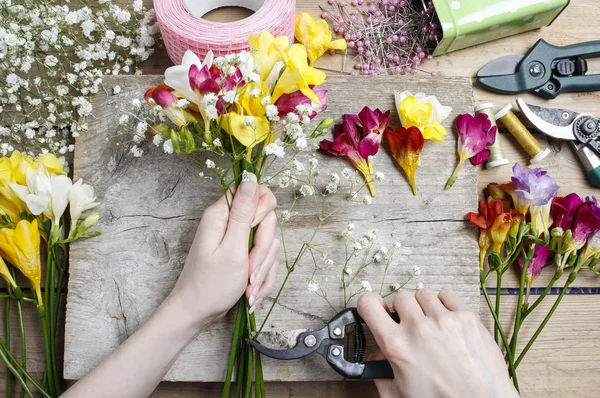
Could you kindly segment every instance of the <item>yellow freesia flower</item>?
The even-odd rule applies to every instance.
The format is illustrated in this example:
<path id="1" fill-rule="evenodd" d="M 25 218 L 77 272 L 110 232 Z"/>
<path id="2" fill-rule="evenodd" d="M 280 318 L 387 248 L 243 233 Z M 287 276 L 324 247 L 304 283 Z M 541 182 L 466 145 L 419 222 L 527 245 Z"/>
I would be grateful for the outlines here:
<path id="1" fill-rule="evenodd" d="M 251 34 L 248 41 L 250 50 L 254 60 L 254 65 L 258 67 L 260 76 L 262 81 L 266 81 L 276 63 L 282 59 L 281 50 L 286 51 L 289 47 L 289 40 L 287 36 L 282 36 L 275 38 L 271 33 L 264 31 L 257 35 Z"/>
<path id="2" fill-rule="evenodd" d="M 20 214 L 25 208 L 24 204 L 9 185 L 19 182 L 25 184 L 25 172 L 31 166 L 33 162 L 29 156 L 23 155 L 18 151 L 14 151 L 10 158 L 5 156 L 0 159 L 0 213 L 8 215 L 14 223 L 20 219 Z"/>
<path id="3" fill-rule="evenodd" d="M 258 83 L 250 83 L 245 85 L 238 101 L 238 108 L 241 107 L 238 112 L 245 114 L 255 116 L 264 116 L 266 112 L 266 108 L 262 101 L 265 97 L 269 95 L 269 91 L 267 86 L 263 81 Z"/>
<path id="4" fill-rule="evenodd" d="M 404 128 L 414 127 L 418 127 L 422 132 L 424 138 L 438 142 L 444 142 L 444 138 L 447 134 L 446 130 L 441 124 L 449 115 L 452 111 L 452 107 L 442 106 L 435 96 L 427 96 L 421 92 L 414 95 L 407 91 L 400 93 L 396 93 L 395 98 L 402 125 Z"/>
<path id="5" fill-rule="evenodd" d="M 8 284 L 13 288 L 17 288 L 17 286 L 4 260 L 0 257 L 0 276 L 5 279 Z"/>
<path id="6" fill-rule="evenodd" d="M 7 260 L 22 272 L 29 280 L 36 293 L 39 305 L 43 304 L 40 285 L 41 279 L 40 246 L 40 235 L 37 220 L 30 222 L 26 220 L 21 220 L 17 224 L 15 229 L 4 228 L 0 230 L 0 255 Z"/>
<path id="7" fill-rule="evenodd" d="M 67 173 L 63 171 L 63 166 L 59 159 L 55 155 L 50 153 L 47 153 L 42 155 L 33 163 L 32 167 L 37 170 L 40 164 L 44 164 L 49 175 L 55 174 L 58 175 L 67 175 Z"/>
<path id="8" fill-rule="evenodd" d="M 268 138 L 270 129 L 269 123 L 266 117 L 262 116 L 245 116 L 235 112 L 230 112 L 220 117 L 220 125 L 226 132 L 234 136 L 240 143 L 249 148 L 251 148 Z"/>
<path id="9" fill-rule="evenodd" d="M 332 34 L 328 24 L 325 20 L 321 19 L 317 21 L 308 13 L 302 13 L 297 16 L 295 24 L 295 36 L 298 41 L 303 44 L 307 51 L 310 66 L 327 51 L 332 50 L 346 50 L 347 44 L 345 39 L 332 40 Z"/>
<path id="10" fill-rule="evenodd" d="M 278 81 L 274 89 L 272 97 L 272 103 L 274 103 L 284 94 L 289 94 L 300 91 L 314 102 L 320 105 L 320 101 L 318 97 L 309 86 L 312 85 L 320 85 L 325 82 L 326 74 L 308 65 L 307 60 L 307 53 L 305 47 L 300 44 L 293 44 L 287 53 L 282 53 L 285 62 L 287 66 Z"/>

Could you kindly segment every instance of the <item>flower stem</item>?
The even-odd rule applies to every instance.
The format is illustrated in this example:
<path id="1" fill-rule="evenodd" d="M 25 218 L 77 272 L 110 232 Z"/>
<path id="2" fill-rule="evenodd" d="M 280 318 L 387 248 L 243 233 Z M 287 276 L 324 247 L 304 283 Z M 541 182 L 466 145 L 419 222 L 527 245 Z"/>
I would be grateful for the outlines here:
<path id="1" fill-rule="evenodd" d="M 10 298 L 7 298 L 5 302 L 5 340 L 9 351 L 10 349 L 10 340 L 11 335 L 10 324 Z M 7 377 L 6 384 L 6 397 L 12 397 L 12 379 L 13 377 L 10 372 L 7 372 L 6 377 Z M 9 365 L 7 361 L 7 367 Z"/>
<path id="2" fill-rule="evenodd" d="M 29 397 L 33 398 L 33 396 L 25 381 L 21 375 L 11 362 L 11 360 L 7 357 L 5 348 L 3 346 L 0 350 L 0 356 L 5 364 L 6 367 L 9 372 L 7 372 L 7 375 L 13 375 L 21 385 L 22 391 L 26 392 Z M 12 380 L 7 378 L 7 381 L 10 380 L 10 384 L 7 384 L 6 394 L 7 398 L 12 397 Z"/>
<path id="3" fill-rule="evenodd" d="M 25 379 L 31 383 L 40 393 L 43 397 L 48 398 L 52 398 L 33 378 L 28 372 L 24 371 L 23 367 L 7 348 L 0 339 L 0 356 L 10 370 L 11 367 L 16 370 L 21 371 L 23 374 Z M 18 381 L 23 380 L 18 373 L 14 373 Z M 29 388 L 26 386 L 27 390 Z"/>
<path id="4" fill-rule="evenodd" d="M 571 284 L 573 283 L 576 278 L 578 270 L 574 269 L 571 273 L 561 292 L 556 300 L 554 304 L 544 319 L 521 353 L 515 362 L 515 369 L 516 369 L 528 351 L 535 342 L 541 333 L 559 305 Z"/>
<path id="5" fill-rule="evenodd" d="M 511 350 L 514 354 L 516 351 L 518 336 L 522 322 L 522 316 L 523 302 L 525 282 L 527 271 L 532 257 L 523 252 L 524 259 L 524 263 L 521 275 L 520 282 L 518 299 L 517 304 L 517 309 L 513 333 L 511 341 Z M 533 251 L 534 245 L 532 245 L 529 252 Z"/>
<path id="6" fill-rule="evenodd" d="M 559 280 L 562 274 L 557 271 L 557 272 L 543 292 L 538 298 L 523 314 L 523 319 L 525 319 L 543 300 L 548 294 L 553 287 L 555 283 Z"/>
<path id="7" fill-rule="evenodd" d="M 467 159 L 461 152 L 459 162 L 456 167 L 452 175 L 449 179 L 445 187 L 446 190 L 451 188 L 454 184 L 458 178 L 458 174 Z"/>
<path id="8" fill-rule="evenodd" d="M 502 277 L 502 273 L 498 271 L 496 271 L 497 277 L 496 291 L 496 295 L 495 310 L 496 316 L 498 319 L 500 315 L 501 289 Z M 494 337 L 497 344 L 498 342 L 498 326 L 495 322 L 494 329 Z"/>
<path id="9" fill-rule="evenodd" d="M 245 319 L 244 303 L 245 299 L 243 297 L 239 300 L 236 314 L 236 318 L 232 341 L 225 380 L 224 391 L 223 389 L 222 398 L 229 398 L 233 372 L 233 368 L 237 360 L 241 340 L 240 338 L 244 327 Z M 238 378 L 237 383 L 240 383 L 239 374 L 235 376 Z"/>

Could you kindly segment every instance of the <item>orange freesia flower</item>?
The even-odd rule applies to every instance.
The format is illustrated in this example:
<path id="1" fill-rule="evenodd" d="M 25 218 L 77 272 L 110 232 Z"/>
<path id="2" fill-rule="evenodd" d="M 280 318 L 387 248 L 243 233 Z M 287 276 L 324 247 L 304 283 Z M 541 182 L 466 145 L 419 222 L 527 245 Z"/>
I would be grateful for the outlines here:
<path id="1" fill-rule="evenodd" d="M 513 223 L 513 216 L 509 213 L 501 213 L 496 216 L 490 232 L 493 243 L 492 250 L 495 253 L 500 253 L 502 246 L 508 237 L 508 233 Z"/>
<path id="2" fill-rule="evenodd" d="M 419 164 L 420 154 L 424 146 L 424 138 L 419 128 L 415 127 L 404 128 L 404 126 L 396 129 L 387 128 L 385 135 L 387 142 L 394 158 L 404 171 L 408 179 L 412 189 L 413 194 L 417 196 L 417 189 L 415 179 L 416 168 Z"/>
<path id="3" fill-rule="evenodd" d="M 498 215 L 504 213 L 503 201 L 494 199 L 490 196 L 487 201 L 487 202 L 483 200 L 479 202 L 479 213 L 470 213 L 466 216 L 472 223 L 480 227 L 480 235 L 478 243 L 480 251 L 479 260 L 480 269 L 483 269 L 486 254 L 492 243 L 491 234 L 491 229 L 497 216 Z"/>

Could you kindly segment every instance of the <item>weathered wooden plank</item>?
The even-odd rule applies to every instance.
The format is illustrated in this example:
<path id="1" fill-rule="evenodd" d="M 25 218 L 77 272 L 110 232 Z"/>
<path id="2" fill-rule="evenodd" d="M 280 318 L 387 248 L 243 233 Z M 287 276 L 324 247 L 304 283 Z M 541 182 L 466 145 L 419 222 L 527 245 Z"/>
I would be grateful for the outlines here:
<path id="1" fill-rule="evenodd" d="M 93 240 L 72 245 L 66 337 L 65 377 L 80 378 L 144 322 L 172 288 L 183 263 L 202 210 L 219 196 L 219 191 L 212 182 L 199 179 L 194 164 L 188 159 L 157 153 L 136 160 L 127 153 L 128 147 L 117 140 L 106 141 L 118 130 L 119 108 L 127 107 L 132 98 L 140 97 L 147 87 L 158 82 L 160 77 L 116 77 L 105 80 L 106 87 L 118 84 L 124 90 L 117 96 L 95 98 L 95 118 L 90 127 L 92 132 L 78 141 L 75 162 L 75 174 L 94 185 L 102 203 L 98 209 L 102 219 L 97 228 L 103 235 Z M 405 273 L 415 264 L 423 270 L 422 283 L 435 289 L 451 287 L 476 310 L 479 304 L 476 244 L 473 234 L 462 220 L 466 211 L 477 198 L 474 168 L 466 168 L 452 191 L 444 192 L 443 187 L 455 164 L 455 137 L 451 133 L 444 144 L 428 143 L 422 157 L 423 165 L 418 172 L 420 195 L 413 198 L 406 181 L 389 155 L 384 153 L 375 158 L 375 168 L 386 173 L 386 180 L 378 187 L 378 196 L 371 206 L 350 202 L 325 224 L 315 243 L 329 243 L 325 249 L 338 265 L 343 261 L 343 248 L 336 240 L 348 221 L 355 222 L 358 236 L 370 229 L 377 229 L 385 245 L 392 246 L 391 233 L 402 245 L 400 255 L 388 272 L 387 283 L 404 280 Z M 422 91 L 437 95 L 441 102 L 456 108 L 446 124 L 450 130 L 454 115 L 472 110 L 470 80 L 462 78 L 440 80 L 421 78 L 402 79 L 386 77 L 370 79 L 333 76 L 326 85 L 330 91 L 328 115 L 338 119 L 342 113 L 357 112 L 365 105 L 387 109 L 394 109 L 393 90 Z M 271 330 L 317 327 L 333 314 L 327 303 L 305 289 L 315 267 L 307 257 L 300 262 L 268 324 Z M 216 381 L 222 379 L 231 332 L 232 319 L 228 318 L 202 335 L 185 351 L 166 377 L 167 380 Z M 310 357 L 303 366 L 265 362 L 265 375 L 268 380 L 327 380 L 339 378 L 322 362 Z M 316 226 L 315 210 L 311 200 L 299 201 L 295 209 L 297 213 L 288 226 L 287 249 L 294 254 Z M 318 281 L 329 288 L 329 298 L 336 306 L 341 307 L 341 292 L 335 279 L 336 270 L 331 270 L 329 282 Z M 348 165 L 345 161 L 319 155 L 321 173 L 340 170 Z M 357 281 L 367 279 L 378 289 L 382 272 L 381 266 L 372 266 Z M 278 195 L 281 209 L 286 209 L 293 200 L 294 192 L 285 190 Z M 208 359 L 212 367 L 197 366 Z M 258 312 L 259 322 L 265 312 Z"/>

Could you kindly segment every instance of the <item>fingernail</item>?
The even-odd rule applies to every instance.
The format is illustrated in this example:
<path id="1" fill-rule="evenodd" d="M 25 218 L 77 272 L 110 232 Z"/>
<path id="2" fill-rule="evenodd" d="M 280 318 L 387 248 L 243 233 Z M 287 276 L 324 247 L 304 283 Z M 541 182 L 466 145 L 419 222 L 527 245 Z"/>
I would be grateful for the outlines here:
<path id="1" fill-rule="evenodd" d="M 253 296 L 256 296 L 258 292 L 259 288 L 259 286 L 254 286 L 251 292 L 252 297 Z"/>
<path id="2" fill-rule="evenodd" d="M 253 285 L 254 283 L 255 277 L 255 273 L 253 273 L 250 277 L 250 284 Z"/>
<path id="3" fill-rule="evenodd" d="M 249 311 L 249 312 L 251 315 L 262 302 L 263 300 L 262 298 L 258 298 L 255 303 L 251 307 Z"/>
<path id="4" fill-rule="evenodd" d="M 266 215 L 266 213 L 262 212 L 264 213 L 260 213 L 257 217 L 256 215 L 255 218 L 251 226 L 252 228 L 259 224 L 261 222 L 262 222 Z"/>
<path id="5" fill-rule="evenodd" d="M 263 302 L 263 298 L 258 298 L 260 299 L 256 300 L 255 305 L 257 307 Z"/>
<path id="6" fill-rule="evenodd" d="M 254 295 L 251 295 L 249 299 L 249 305 L 252 307 L 255 301 L 255 299 Z"/>
<path id="7" fill-rule="evenodd" d="M 257 181 L 256 175 L 252 173 L 245 173 L 245 179 L 241 183 L 238 190 L 242 196 L 251 198 L 255 196 L 254 195 L 258 186 Z"/>
<path id="8" fill-rule="evenodd" d="M 256 307 L 256 305 L 253 306 L 252 305 L 249 311 L 249 314 L 251 314 L 255 311 Z"/>

